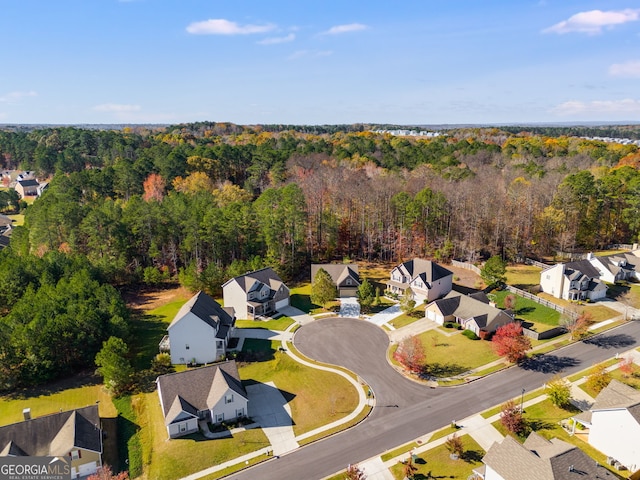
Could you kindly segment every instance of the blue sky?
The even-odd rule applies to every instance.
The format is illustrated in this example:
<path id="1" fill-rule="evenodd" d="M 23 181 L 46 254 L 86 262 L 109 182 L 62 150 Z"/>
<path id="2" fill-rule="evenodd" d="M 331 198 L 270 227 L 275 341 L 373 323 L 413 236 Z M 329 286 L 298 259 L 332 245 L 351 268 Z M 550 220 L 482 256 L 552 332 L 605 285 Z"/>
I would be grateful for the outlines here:
<path id="1" fill-rule="evenodd" d="M 414 0 L 392 1 L 279 0 L 0 0 L 0 123 L 173 123 L 208 120 L 252 124 L 261 123 L 330 124 L 359 122 L 409 124 L 494 123 L 609 121 L 640 121 L 640 5 L 637 0 L 576 1 L 572 0 Z"/>

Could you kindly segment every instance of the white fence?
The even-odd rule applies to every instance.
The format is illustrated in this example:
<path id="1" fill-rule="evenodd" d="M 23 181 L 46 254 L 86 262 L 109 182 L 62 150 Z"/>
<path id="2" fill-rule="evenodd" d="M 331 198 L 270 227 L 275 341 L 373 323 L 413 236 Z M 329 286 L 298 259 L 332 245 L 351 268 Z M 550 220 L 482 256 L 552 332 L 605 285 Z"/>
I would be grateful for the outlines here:
<path id="1" fill-rule="evenodd" d="M 578 314 L 574 311 L 565 308 L 555 304 L 538 296 L 517 288 L 509 285 L 505 285 L 505 289 L 513 293 L 523 297 L 531 300 L 537 303 L 560 312 L 561 314 L 565 315 L 574 319 L 578 317 Z"/>
<path id="2" fill-rule="evenodd" d="M 452 264 L 453 266 L 473 271 L 479 275 L 480 275 L 481 271 L 478 267 L 474 265 L 469 263 L 452 260 Z"/>

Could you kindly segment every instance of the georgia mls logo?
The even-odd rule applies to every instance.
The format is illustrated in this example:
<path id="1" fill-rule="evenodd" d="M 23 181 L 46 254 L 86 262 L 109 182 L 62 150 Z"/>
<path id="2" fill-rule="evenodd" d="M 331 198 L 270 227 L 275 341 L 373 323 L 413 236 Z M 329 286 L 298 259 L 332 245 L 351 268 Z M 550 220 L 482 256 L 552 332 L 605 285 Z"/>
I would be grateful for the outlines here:
<path id="1" fill-rule="evenodd" d="M 0 457 L 0 480 L 71 480 L 71 467 L 68 459 L 64 457 L 25 457 Z"/>

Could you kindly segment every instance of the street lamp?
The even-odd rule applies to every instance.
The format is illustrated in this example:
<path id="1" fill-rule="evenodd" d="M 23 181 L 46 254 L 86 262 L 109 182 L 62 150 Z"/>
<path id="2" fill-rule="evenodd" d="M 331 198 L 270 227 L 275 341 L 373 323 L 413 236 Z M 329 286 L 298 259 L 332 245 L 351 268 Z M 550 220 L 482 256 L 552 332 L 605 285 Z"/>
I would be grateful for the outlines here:
<path id="1" fill-rule="evenodd" d="M 526 389 L 522 388 L 521 399 L 521 413 L 523 413 L 523 402 L 525 390 Z"/>

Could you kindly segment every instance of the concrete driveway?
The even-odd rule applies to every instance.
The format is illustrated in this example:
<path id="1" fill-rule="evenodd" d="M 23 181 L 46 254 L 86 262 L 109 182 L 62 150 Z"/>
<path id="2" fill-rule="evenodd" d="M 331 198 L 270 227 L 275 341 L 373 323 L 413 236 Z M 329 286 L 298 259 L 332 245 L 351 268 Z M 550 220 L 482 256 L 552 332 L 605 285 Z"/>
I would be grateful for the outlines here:
<path id="1" fill-rule="evenodd" d="M 368 321 L 377 325 L 380 326 L 403 314 L 398 303 L 368 318 Z"/>
<path id="2" fill-rule="evenodd" d="M 353 318 L 359 318 L 360 314 L 360 305 L 356 297 L 344 297 L 340 299 L 341 305 L 339 315 L 340 317 Z"/>

